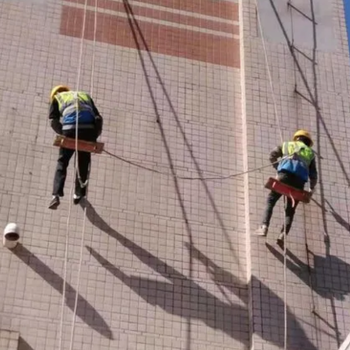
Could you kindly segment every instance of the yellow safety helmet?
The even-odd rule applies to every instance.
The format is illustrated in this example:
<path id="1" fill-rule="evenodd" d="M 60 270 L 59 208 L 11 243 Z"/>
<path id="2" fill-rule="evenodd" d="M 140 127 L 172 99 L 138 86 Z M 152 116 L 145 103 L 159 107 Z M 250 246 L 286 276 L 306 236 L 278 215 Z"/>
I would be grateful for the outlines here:
<path id="1" fill-rule="evenodd" d="M 60 92 L 66 91 L 70 91 L 69 87 L 64 85 L 57 85 L 59 86 L 55 86 L 51 91 L 50 96 L 50 102 L 52 102 L 55 95 Z"/>
<path id="2" fill-rule="evenodd" d="M 314 146 L 313 145 L 313 141 L 311 135 L 308 131 L 304 130 L 301 129 L 296 132 L 295 133 L 293 137 L 293 141 L 296 141 L 298 137 L 304 137 L 308 139 L 309 141 L 310 139 L 310 147 Z"/>

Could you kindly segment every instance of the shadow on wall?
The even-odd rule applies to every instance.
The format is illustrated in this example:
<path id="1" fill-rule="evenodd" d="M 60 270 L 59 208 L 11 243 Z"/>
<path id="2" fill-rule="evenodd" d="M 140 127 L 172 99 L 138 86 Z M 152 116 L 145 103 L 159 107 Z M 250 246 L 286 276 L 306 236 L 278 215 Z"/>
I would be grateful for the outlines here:
<path id="1" fill-rule="evenodd" d="M 115 266 L 91 247 L 86 247 L 91 255 L 112 274 L 148 303 L 162 308 L 165 312 L 182 317 L 199 319 L 209 327 L 214 329 L 218 329 L 249 347 L 248 311 L 247 307 L 230 302 L 227 293 L 234 293 L 246 304 L 246 292 L 240 294 L 247 286 L 230 273 L 217 265 L 199 250 L 193 246 L 187 245 L 192 257 L 202 263 L 206 268 L 213 282 L 218 286 L 227 301 L 223 301 L 169 265 L 140 246 L 136 244 L 109 226 L 97 213 L 90 203 L 87 210 L 87 216 L 91 223 L 115 239 L 132 253 L 142 262 L 167 279 L 170 282 L 162 282 L 134 275 L 128 275 L 119 268 Z M 284 331 L 283 326 L 283 313 L 284 301 L 254 276 L 251 282 L 253 289 L 261 295 L 268 297 L 268 302 L 264 299 L 259 299 L 260 305 L 256 305 L 257 309 L 261 310 L 261 318 L 255 318 L 255 333 L 265 340 L 283 348 Z M 318 350 L 308 338 L 305 332 L 292 312 L 288 309 L 288 318 L 289 350 Z"/>
<path id="2" fill-rule="evenodd" d="M 216 329 L 220 329 L 231 337 L 243 342 L 248 347 L 248 328 L 246 331 L 246 336 L 242 338 L 242 325 L 248 325 L 248 315 L 246 307 L 236 304 L 230 304 L 223 302 L 215 296 L 172 267 L 116 231 L 107 224 L 97 213 L 90 203 L 88 204 L 87 213 L 88 220 L 94 225 L 115 239 L 132 253 L 142 262 L 170 281 L 168 282 L 161 282 L 137 276 L 130 276 L 126 274 L 103 257 L 91 247 L 86 247 L 92 256 L 113 275 L 125 284 L 147 302 L 160 307 L 165 311 L 172 314 L 186 318 L 200 319 L 209 327 Z"/>
<path id="3" fill-rule="evenodd" d="M 34 350 L 34 348 L 33 348 L 21 337 L 19 337 L 18 346 L 18 350 Z"/>
<path id="4" fill-rule="evenodd" d="M 318 256 L 313 254 L 309 251 L 313 257 L 313 267 L 311 267 L 307 264 L 304 263 L 294 255 L 291 251 L 287 250 L 287 260 L 286 264 L 288 269 L 292 272 L 320 296 L 330 301 L 333 318 L 333 325 L 318 313 L 317 310 L 313 310 L 314 315 L 327 326 L 328 326 L 333 334 L 328 334 L 329 337 L 335 338 L 339 348 L 342 336 L 339 330 L 337 318 L 337 312 L 334 299 L 342 301 L 350 292 L 350 265 L 344 261 L 335 256 L 330 254 L 328 249 L 325 256 Z M 273 255 L 283 264 L 284 262 L 284 258 L 282 254 L 270 245 L 266 245 Z M 309 277 L 311 274 L 311 282 Z"/>
<path id="5" fill-rule="evenodd" d="M 334 208 L 327 199 L 324 199 L 324 202 L 328 205 L 329 209 L 327 211 L 327 208 L 323 206 L 319 203 L 316 200 L 312 199 L 313 202 L 325 212 L 329 212 L 331 214 L 338 224 L 339 224 L 345 229 L 349 232 L 350 232 L 350 223 L 346 220 L 338 213 L 336 212 Z"/>
<path id="6" fill-rule="evenodd" d="M 14 251 L 12 252 L 29 267 L 48 283 L 52 287 L 62 295 L 63 290 L 63 279 L 49 267 L 24 246 L 18 245 Z M 77 310 L 77 316 L 90 327 L 108 339 L 112 339 L 112 333 L 109 327 L 99 313 L 94 308 L 91 304 L 80 295 L 78 295 Z M 69 283 L 66 283 L 66 304 L 73 312 L 74 308 L 76 291 Z"/>
<path id="7" fill-rule="evenodd" d="M 311 286 L 318 295 L 324 298 L 329 298 L 334 296 L 337 300 L 344 300 L 345 295 L 350 294 L 350 265 L 336 256 L 332 255 L 320 256 L 312 254 L 313 258 L 313 268 L 304 263 L 289 250 L 287 248 L 287 268 L 297 276 L 302 281 L 307 285 L 310 286 L 309 279 L 309 274 L 311 274 L 312 282 Z M 266 244 L 267 247 L 272 254 L 283 264 L 284 260 L 283 254 L 270 245 Z M 333 288 L 336 292 L 332 292 Z"/>
<path id="8" fill-rule="evenodd" d="M 236 263 L 239 264 L 239 260 L 236 256 L 229 233 L 225 225 L 224 221 L 206 181 L 205 181 L 201 167 L 193 151 L 191 143 L 186 134 L 177 112 L 172 102 L 161 75 L 150 51 L 147 40 L 133 12 L 132 6 L 128 0 L 123 0 L 124 7 L 127 15 L 129 24 L 138 53 L 152 103 L 155 114 L 157 125 L 159 129 L 167 156 L 178 198 L 182 210 L 184 222 L 186 223 L 190 242 L 192 240 L 191 233 L 181 194 L 171 153 L 163 125 L 163 119 L 159 111 L 155 92 L 160 88 L 167 103 L 183 141 L 189 155 L 192 161 L 209 202 L 214 213 L 233 256 L 236 260 Z M 156 83 L 159 86 L 153 86 L 150 78 L 152 69 L 156 76 Z M 151 64 L 146 64 L 143 52 L 145 52 Z M 146 68 L 150 66 L 152 68 Z"/>

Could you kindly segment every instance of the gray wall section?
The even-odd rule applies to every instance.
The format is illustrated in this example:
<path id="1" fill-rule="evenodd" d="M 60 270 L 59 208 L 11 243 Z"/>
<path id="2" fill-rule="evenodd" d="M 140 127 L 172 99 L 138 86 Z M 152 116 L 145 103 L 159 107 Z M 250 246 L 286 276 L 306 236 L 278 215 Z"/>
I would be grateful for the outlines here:
<path id="1" fill-rule="evenodd" d="M 290 38 L 292 38 L 292 24 L 293 22 L 294 43 L 297 48 L 312 49 L 314 44 L 313 39 L 313 30 L 311 21 L 306 18 L 295 10 L 288 6 L 288 0 L 258 0 L 259 11 L 265 37 L 267 41 L 277 43 L 285 43 L 284 37 L 272 8 L 271 1 L 274 3 L 281 20 Z M 318 50 L 326 52 L 334 52 L 338 47 L 338 41 L 334 32 L 335 20 L 333 2 L 328 0 L 314 0 L 314 9 L 317 25 L 317 46 Z M 311 9 L 309 0 L 294 0 L 290 3 L 307 16 L 311 17 Z"/>

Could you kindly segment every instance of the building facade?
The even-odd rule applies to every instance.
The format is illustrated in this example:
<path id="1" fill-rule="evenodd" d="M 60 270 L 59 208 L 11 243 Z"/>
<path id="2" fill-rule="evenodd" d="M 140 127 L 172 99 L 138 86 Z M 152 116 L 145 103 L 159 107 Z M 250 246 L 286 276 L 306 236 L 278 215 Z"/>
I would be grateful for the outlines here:
<path id="1" fill-rule="evenodd" d="M 3 248 L 0 257 L 0 349 L 20 350 L 141 349 L 323 350 L 337 349 L 350 331 L 349 304 L 349 198 L 348 115 L 350 111 L 349 56 L 345 7 L 342 0 L 322 1 L 222 0 L 64 0 L 0 0 L 0 113 L 1 125 L 0 224 L 16 222 L 21 230 L 21 243 L 13 251 Z M 87 200 L 80 207 L 71 204 L 74 163 L 72 159 L 61 205 L 56 212 L 48 210 L 58 150 L 52 145 L 54 134 L 48 123 L 48 104 L 51 87 L 62 84 L 91 93 L 104 119 L 104 128 L 100 140 L 108 153 L 93 155 Z M 315 142 L 319 181 L 312 203 L 299 206 L 287 244 L 288 248 L 285 265 L 283 251 L 274 244 L 283 221 L 283 199 L 276 207 L 267 239 L 251 235 L 260 223 L 267 194 L 264 184 L 275 173 L 268 160 L 270 149 L 290 138 L 298 128 L 310 130 Z"/>

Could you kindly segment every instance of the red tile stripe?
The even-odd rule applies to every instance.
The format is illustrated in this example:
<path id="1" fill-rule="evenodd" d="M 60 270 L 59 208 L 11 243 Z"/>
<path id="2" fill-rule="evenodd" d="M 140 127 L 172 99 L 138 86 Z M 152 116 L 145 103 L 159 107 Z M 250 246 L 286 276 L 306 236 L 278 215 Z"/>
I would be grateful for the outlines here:
<path id="1" fill-rule="evenodd" d="M 202 28 L 234 34 L 239 34 L 239 27 L 236 25 L 213 20 L 206 19 L 193 17 L 189 15 L 178 14 L 160 10 L 156 9 L 152 9 L 134 5 L 132 5 L 133 14 L 137 16 L 142 16 L 154 19 L 167 21 L 169 22 L 187 25 Z M 98 0 L 98 7 L 100 8 L 118 12 L 122 12 L 125 13 L 125 8 L 123 3 L 109 0 Z M 66 2 L 70 2 L 76 4 L 85 4 L 85 0 L 66 0 Z M 88 6 L 95 7 L 95 0 L 88 0 Z"/>
<path id="2" fill-rule="evenodd" d="M 239 55 L 239 41 L 235 39 L 183 29 L 171 27 L 154 23 L 138 21 L 139 25 L 146 40 L 150 51 L 162 54 L 186 58 L 221 65 L 239 68 L 240 64 Z M 133 48 L 137 48 L 132 35 L 128 20 L 125 18 L 109 14 L 97 13 L 98 29 L 96 35 L 96 41 Z M 67 6 L 63 6 L 62 11 L 61 29 L 60 33 L 64 35 L 77 37 L 81 36 L 84 14 L 84 10 Z M 94 28 L 94 11 L 87 11 L 85 39 L 92 40 Z M 140 39 L 141 49 L 145 49 Z"/>
<path id="3" fill-rule="evenodd" d="M 234 21 L 239 21 L 238 8 L 238 4 L 226 1 L 212 0 L 138 0 L 141 2 L 158 6 L 200 14 Z M 107 8 L 111 5 L 112 1 L 106 0 L 98 0 L 98 7 Z M 95 0 L 88 0 L 88 4 L 91 6 L 95 6 Z M 66 0 L 73 3 L 77 3 L 77 0 Z M 78 0 L 78 3 L 85 3 L 85 1 Z M 132 8 L 136 7 L 133 3 Z M 118 4 L 118 1 L 113 3 Z M 120 2 L 119 5 L 123 5 Z"/>
<path id="4" fill-rule="evenodd" d="M 142 2 L 151 4 L 185 11 L 202 14 L 225 19 L 234 20 L 238 21 L 238 4 L 226 1 L 210 0 L 142 0 Z"/>

